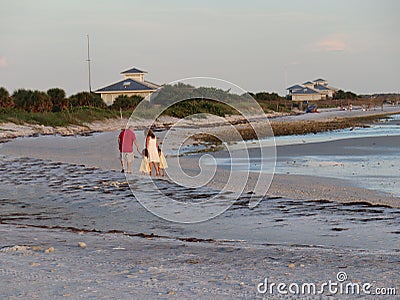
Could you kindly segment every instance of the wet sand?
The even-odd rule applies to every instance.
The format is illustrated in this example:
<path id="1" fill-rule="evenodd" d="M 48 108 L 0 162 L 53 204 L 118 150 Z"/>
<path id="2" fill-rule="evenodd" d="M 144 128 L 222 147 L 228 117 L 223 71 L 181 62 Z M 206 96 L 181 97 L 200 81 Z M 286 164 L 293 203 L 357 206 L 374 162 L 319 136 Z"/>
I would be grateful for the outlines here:
<path id="1" fill-rule="evenodd" d="M 46 136 L 35 138 L 18 139 L 0 146 L 0 153 L 12 157 L 29 157 L 88 166 L 108 170 L 120 170 L 120 164 L 118 158 L 118 150 L 115 143 L 116 132 L 84 137 L 68 137 Z M 390 194 L 357 186 L 352 181 L 335 178 L 305 175 L 275 174 L 267 195 L 285 197 L 296 199 L 321 199 L 340 202 L 365 202 L 396 207 L 400 207 L 400 199 Z M 299 145 L 277 146 L 277 154 L 278 164 L 295 161 L 297 156 L 339 154 L 350 156 L 355 155 L 360 155 L 360 147 L 370 153 L 379 153 L 383 150 L 378 145 L 384 145 L 388 148 L 396 148 L 399 143 L 400 136 L 378 137 L 359 138 Z M 179 162 L 185 171 L 189 174 L 198 168 L 198 158 L 202 155 L 193 155 L 189 157 L 182 157 Z M 221 189 L 225 183 L 229 172 L 223 169 L 218 169 L 218 173 L 208 185 L 212 188 Z M 256 174 L 250 173 L 245 192 L 251 192 L 257 178 Z M 138 170 L 140 161 L 139 154 L 135 152 L 136 158 L 133 166 L 133 170 Z M 170 168 L 169 172 L 173 172 L 176 166 L 172 165 L 173 161 L 169 160 Z M 214 153 L 215 157 L 225 157 L 227 153 Z M 243 177 L 242 172 L 237 171 L 235 176 L 239 179 Z M 140 145 L 143 139 L 142 134 L 137 132 Z"/>

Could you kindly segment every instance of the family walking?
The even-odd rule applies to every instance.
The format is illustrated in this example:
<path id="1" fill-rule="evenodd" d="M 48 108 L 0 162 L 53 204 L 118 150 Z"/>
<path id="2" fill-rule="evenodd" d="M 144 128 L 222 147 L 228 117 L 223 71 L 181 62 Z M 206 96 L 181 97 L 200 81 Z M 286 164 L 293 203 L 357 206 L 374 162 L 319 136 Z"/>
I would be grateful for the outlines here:
<path id="1" fill-rule="evenodd" d="M 151 129 L 145 132 L 146 139 L 145 140 L 145 147 L 142 152 L 140 152 L 136 137 L 134 130 L 132 126 L 127 129 L 122 129 L 119 135 L 118 140 L 122 170 L 121 172 L 131 174 L 131 165 L 134 159 L 133 149 L 133 145 L 135 145 L 138 152 L 142 157 L 142 161 L 140 167 L 140 171 L 143 175 L 147 174 L 154 175 L 153 168 L 156 176 L 165 176 L 165 170 L 168 166 L 165 157 L 158 144 L 157 138 Z"/>

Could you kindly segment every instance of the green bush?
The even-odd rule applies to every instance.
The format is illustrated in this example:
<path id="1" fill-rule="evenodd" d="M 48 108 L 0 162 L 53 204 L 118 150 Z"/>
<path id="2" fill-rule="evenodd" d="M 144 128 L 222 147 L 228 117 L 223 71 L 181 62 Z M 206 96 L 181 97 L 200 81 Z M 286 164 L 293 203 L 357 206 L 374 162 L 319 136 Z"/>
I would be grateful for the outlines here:
<path id="1" fill-rule="evenodd" d="M 119 109 L 126 110 L 132 110 L 144 99 L 141 97 L 136 95 L 132 96 L 121 95 L 116 98 L 114 102 L 109 108 L 115 110 L 121 110 Z"/>
<path id="2" fill-rule="evenodd" d="M 57 112 L 65 110 L 67 110 L 69 105 L 69 100 L 70 99 L 66 98 L 66 94 L 64 90 L 59 88 L 52 88 L 47 91 L 47 95 L 49 96 L 52 103 L 52 110 L 53 112 Z"/>
<path id="3" fill-rule="evenodd" d="M 106 108 L 106 105 L 99 95 L 94 93 L 86 92 L 80 92 L 76 94 L 69 97 L 69 103 L 70 107 L 81 107 L 85 106 L 92 107 Z"/>
<path id="4" fill-rule="evenodd" d="M 359 97 L 356 94 L 350 91 L 345 92 L 342 90 L 340 90 L 336 92 L 334 96 L 334 99 L 340 99 L 344 100 L 351 99 L 356 99 Z"/>
<path id="5" fill-rule="evenodd" d="M 52 110 L 52 103 L 49 96 L 45 93 L 37 90 L 34 91 L 30 90 L 20 89 L 15 91 L 13 95 L 14 102 L 15 108 L 24 110 L 28 112 L 47 112 Z"/>
<path id="6" fill-rule="evenodd" d="M 236 110 L 229 106 L 223 103 L 212 100 L 198 99 L 189 99 L 191 100 L 186 100 L 175 104 L 169 107 L 164 113 L 165 115 L 169 115 L 174 117 L 183 118 L 190 115 L 195 114 L 204 113 L 215 114 L 213 115 L 223 116 L 231 114 L 237 114 Z"/>

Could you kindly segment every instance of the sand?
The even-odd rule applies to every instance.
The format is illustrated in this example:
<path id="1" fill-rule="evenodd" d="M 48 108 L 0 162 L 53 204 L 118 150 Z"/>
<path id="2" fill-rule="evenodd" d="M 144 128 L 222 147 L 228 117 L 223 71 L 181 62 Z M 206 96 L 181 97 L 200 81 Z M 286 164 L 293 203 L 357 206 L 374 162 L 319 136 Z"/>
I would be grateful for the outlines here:
<path id="1" fill-rule="evenodd" d="M 135 236 L 118 232 L 94 232 L 64 228 L 62 219 L 58 228 L 41 227 L 11 224 L 0 224 L 0 297 L 6 299 L 177 299 L 275 299 L 300 298 L 297 296 L 257 294 L 257 285 L 267 277 L 270 282 L 298 283 L 311 282 L 321 284 L 330 280 L 337 282 L 336 276 L 338 272 L 347 272 L 349 282 L 369 282 L 375 287 L 396 288 L 399 294 L 400 278 L 398 252 L 347 247 L 332 247 L 302 243 L 298 245 L 268 244 L 256 244 L 221 239 L 201 240 L 182 235 L 183 239 L 168 237 L 156 237 L 149 235 Z M 18 139 L 1 145 L 0 154 L 16 158 L 27 157 L 75 164 L 107 170 L 120 170 L 116 143 L 116 131 L 98 135 L 79 137 L 44 136 L 36 138 Z M 283 174 L 275 176 L 267 195 L 297 199 L 315 199 L 346 203 L 353 202 L 368 202 L 374 204 L 399 207 L 399 199 L 387 194 L 357 186 L 353 182 L 337 178 L 324 178 L 317 176 Z M 311 155 L 317 149 L 323 153 L 342 151 L 343 140 L 330 143 L 319 143 L 300 147 L 282 146 L 277 148 L 278 159 L 300 154 Z M 227 170 L 219 169 L 216 178 L 209 184 L 209 188 L 220 188 Z M 182 158 L 183 167 L 192 171 L 197 165 L 196 156 Z M 356 147 L 368 142 L 364 139 L 352 139 L 345 142 L 353 145 L 353 150 L 346 148 L 350 155 L 357 152 Z M 364 298 L 365 295 L 335 295 L 340 299 Z M 328 292 L 321 296 L 309 296 L 309 298 L 330 299 L 336 297 Z M 247 191 L 251 191 L 254 175 L 250 175 Z M 120 124 L 109 125 L 109 130 L 119 129 Z M 173 224 L 163 223 L 166 230 L 174 228 Z M 322 114 L 307 114 L 312 118 L 322 118 Z M 396 147 L 396 139 L 389 137 L 387 142 L 392 142 Z M 309 188 L 309 182 L 317 182 L 316 187 Z M 135 166 L 138 170 L 139 159 L 135 159 Z M 231 219 L 231 226 L 234 230 L 235 220 Z M 367 141 L 380 143 L 378 138 Z M 143 143 L 143 136 L 138 132 L 138 137 Z M 392 295 L 386 299 L 394 299 Z"/>
<path id="2" fill-rule="evenodd" d="M 366 252 L 361 250 L 329 249 L 314 246 L 306 247 L 299 246 L 285 247 L 277 245 L 250 247 L 236 243 L 212 241 L 208 242 L 180 242 L 175 240 L 133 237 L 120 234 L 77 233 L 69 231 L 19 227 L 0 225 L 0 233 L 2 244 L 0 248 L 0 295 L 5 299 L 177 299 L 288 299 L 288 295 L 271 294 L 259 294 L 256 287 L 267 278 L 270 283 L 303 283 L 312 282 L 318 285 L 328 281 L 339 282 L 336 278 L 338 272 L 345 272 L 349 278 L 347 282 L 360 283 L 370 282 L 374 287 L 398 288 L 400 275 L 397 256 L 378 252 Z M 305 298 L 331 299 L 336 296 L 326 290 L 323 295 L 291 295 L 292 299 Z M 346 299 L 365 298 L 365 293 L 359 296 L 337 294 L 338 299 Z M 46 253 L 38 248 L 45 249 L 54 246 L 54 252 Z M 83 249 L 77 244 L 83 241 L 88 245 Z M 386 299 L 394 299 L 392 295 Z"/>

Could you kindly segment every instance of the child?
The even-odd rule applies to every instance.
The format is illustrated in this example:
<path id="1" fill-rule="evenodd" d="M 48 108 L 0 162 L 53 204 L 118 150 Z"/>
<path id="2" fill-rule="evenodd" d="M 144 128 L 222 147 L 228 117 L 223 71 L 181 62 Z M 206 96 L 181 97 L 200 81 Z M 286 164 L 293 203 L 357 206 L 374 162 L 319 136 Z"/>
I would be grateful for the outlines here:
<path id="1" fill-rule="evenodd" d="M 145 147 L 142 152 L 142 159 L 140 167 L 140 171 L 142 175 L 145 175 L 150 173 L 150 168 L 148 158 L 149 156 L 148 151 Z"/>
<path id="2" fill-rule="evenodd" d="M 158 152 L 160 160 L 159 164 L 160 174 L 161 176 L 165 176 L 165 169 L 169 168 L 164 155 L 159 146 L 158 148 Z"/>

